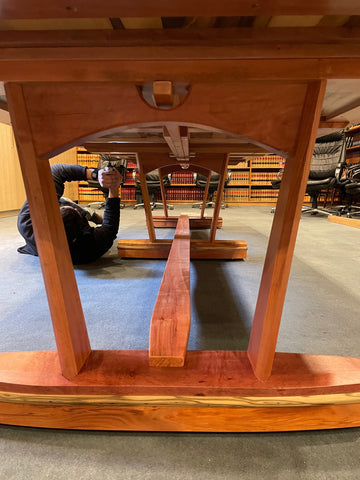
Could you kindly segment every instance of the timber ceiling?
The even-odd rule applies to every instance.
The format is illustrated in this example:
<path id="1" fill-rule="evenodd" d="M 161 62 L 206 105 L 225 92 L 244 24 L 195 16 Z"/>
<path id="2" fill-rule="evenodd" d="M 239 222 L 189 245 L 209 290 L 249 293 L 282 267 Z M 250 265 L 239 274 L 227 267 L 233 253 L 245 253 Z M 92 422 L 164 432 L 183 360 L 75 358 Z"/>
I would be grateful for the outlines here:
<path id="1" fill-rule="evenodd" d="M 6 69 L 10 60 L 31 60 L 33 55 L 49 55 L 49 51 L 57 52 L 70 47 L 140 47 L 138 55 L 155 55 L 152 46 L 188 46 L 189 55 L 196 57 L 196 47 L 206 45 L 208 58 L 220 58 L 224 51 L 231 58 L 251 59 L 256 58 L 289 60 L 289 64 L 294 59 L 344 59 L 360 57 L 360 0 L 294 0 L 290 2 L 286 0 L 162 0 L 151 2 L 144 0 L 102 0 L 56 1 L 1 0 L 0 5 L 0 82 L 0 122 L 9 119 L 3 81 L 17 81 Z M 342 79 L 340 65 L 339 72 L 328 66 L 324 67 L 328 80 L 319 134 L 360 123 L 360 65 L 354 63 L 354 73 L 349 67 Z M 93 148 L 101 151 L 105 142 L 111 144 L 124 137 L 130 142 L 134 141 L 143 142 L 150 138 L 160 142 L 166 140 L 163 128 L 135 129 L 114 133 L 109 137 L 102 137 Z M 189 139 L 200 138 L 215 142 L 222 140 L 232 141 L 231 137 L 190 128 L 188 132 Z M 195 48 L 191 54 L 192 42 Z M 175 138 L 170 135 L 170 142 Z"/>

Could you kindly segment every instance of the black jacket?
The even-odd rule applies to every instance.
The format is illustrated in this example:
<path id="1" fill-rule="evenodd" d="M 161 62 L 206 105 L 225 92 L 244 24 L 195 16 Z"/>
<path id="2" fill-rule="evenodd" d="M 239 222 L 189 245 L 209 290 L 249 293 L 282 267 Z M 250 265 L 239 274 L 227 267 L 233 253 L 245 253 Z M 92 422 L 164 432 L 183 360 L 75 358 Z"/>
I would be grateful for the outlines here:
<path id="1" fill-rule="evenodd" d="M 85 212 L 80 206 L 75 206 L 81 214 L 82 218 L 82 226 L 81 235 L 69 246 L 73 264 L 82 264 L 91 262 L 100 257 L 110 249 L 117 235 L 119 227 L 120 211 L 120 198 L 107 198 L 105 206 L 104 217 L 102 225 L 98 227 L 91 227 L 85 217 Z M 53 178 L 60 206 L 68 204 L 66 200 L 62 198 L 64 190 L 64 183 L 67 181 L 86 181 L 86 167 L 78 165 L 58 164 L 54 164 L 51 168 Z M 18 248 L 19 252 L 38 256 L 29 209 L 27 200 L 25 202 L 19 213 L 17 223 L 19 232 L 24 238 L 26 242 L 25 246 Z"/>

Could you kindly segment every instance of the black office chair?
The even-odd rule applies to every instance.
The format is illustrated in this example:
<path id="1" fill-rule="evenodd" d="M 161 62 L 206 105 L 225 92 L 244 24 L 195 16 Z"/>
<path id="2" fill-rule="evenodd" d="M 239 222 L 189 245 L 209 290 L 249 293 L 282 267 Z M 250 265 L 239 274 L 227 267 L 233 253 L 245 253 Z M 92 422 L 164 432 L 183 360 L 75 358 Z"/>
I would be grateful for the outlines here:
<path id="1" fill-rule="evenodd" d="M 321 193 L 328 194 L 333 189 L 343 190 L 343 183 L 341 180 L 341 174 L 345 165 L 346 153 L 346 141 L 344 131 L 338 131 L 319 138 L 316 141 L 312 158 L 309 176 L 307 182 L 306 193 L 310 196 L 311 202 L 311 206 L 302 206 L 302 213 L 310 213 L 314 215 L 319 213 L 329 215 L 336 213 L 336 208 L 329 209 L 318 207 L 318 201 Z M 272 188 L 279 189 L 281 184 L 281 174 L 277 179 L 272 181 Z"/>
<path id="2" fill-rule="evenodd" d="M 127 159 L 123 158 L 114 157 L 109 155 L 101 155 L 97 167 L 98 170 L 103 169 L 116 169 L 120 172 L 123 177 L 123 182 L 127 181 L 126 180 L 127 164 Z M 105 200 L 108 195 L 108 189 L 101 187 L 100 183 L 96 180 L 87 180 L 89 186 L 102 191 Z M 88 206 L 95 208 L 104 208 L 105 204 L 105 201 L 101 202 L 93 202 Z M 124 208 L 125 204 L 120 202 L 120 208 Z"/>
<path id="3" fill-rule="evenodd" d="M 163 208 L 163 203 L 157 201 L 158 194 L 161 190 L 159 173 L 158 169 L 150 172 L 145 175 L 150 201 L 150 205 L 152 210 L 158 206 Z M 140 207 L 144 207 L 141 188 L 140 181 L 134 170 L 133 174 L 135 182 L 135 187 L 136 205 L 134 205 L 134 209 Z M 165 175 L 162 180 L 165 188 L 171 185 L 171 175 Z M 167 207 L 172 210 L 174 206 L 167 203 Z"/>
<path id="4" fill-rule="evenodd" d="M 220 179 L 220 174 L 213 172 L 211 172 L 209 185 L 208 196 L 206 200 L 206 207 L 213 207 L 215 203 L 213 200 L 214 195 L 217 190 Z M 207 177 L 201 174 L 195 173 L 194 176 L 194 182 L 196 187 L 200 188 L 204 190 L 206 186 L 207 182 Z M 224 186 L 227 186 L 231 178 L 231 173 L 229 170 L 226 177 Z M 193 208 L 197 207 L 201 208 L 204 202 L 197 202 L 192 204 Z M 228 207 L 227 203 L 222 202 L 221 207 L 223 209 Z"/>

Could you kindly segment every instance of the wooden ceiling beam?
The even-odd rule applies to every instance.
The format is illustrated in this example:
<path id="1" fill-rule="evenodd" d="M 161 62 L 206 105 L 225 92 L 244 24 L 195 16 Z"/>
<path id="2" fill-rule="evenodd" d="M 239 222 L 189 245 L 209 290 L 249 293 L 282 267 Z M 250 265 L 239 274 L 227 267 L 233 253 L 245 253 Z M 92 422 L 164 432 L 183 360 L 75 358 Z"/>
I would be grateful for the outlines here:
<path id="1" fill-rule="evenodd" d="M 360 3 L 353 0 L 319 0 L 315 2 L 311 0 L 269 0 L 265 1 L 243 0 L 239 1 L 229 0 L 196 0 L 159 0 L 152 2 L 145 0 L 101 0 L 78 0 L 73 4 L 64 0 L 55 0 L 45 3 L 40 0 L 30 2 L 26 0 L 1 0 L 1 19 L 39 18 L 67 18 L 120 17 L 149 17 L 204 16 L 205 11 L 207 16 L 234 16 L 283 15 L 360 15 Z"/>
<path id="2" fill-rule="evenodd" d="M 136 142 L 123 144 L 110 142 L 109 143 L 99 142 L 95 141 L 89 142 L 84 142 L 83 147 L 88 151 L 94 153 L 111 153 L 115 154 L 138 153 L 173 153 L 166 143 L 161 144 L 156 142 L 154 143 Z M 253 144 L 230 144 L 220 141 L 216 144 L 196 143 L 191 143 L 189 147 L 189 152 L 202 154 L 207 153 L 232 153 L 240 155 L 247 155 L 257 153 L 265 153 L 268 151 L 263 148 Z"/>
<path id="3" fill-rule="evenodd" d="M 83 47 L 84 56 L 87 52 L 86 48 L 101 47 L 118 47 L 117 54 L 123 51 L 122 55 L 127 58 L 138 58 L 141 54 L 145 58 L 155 58 L 160 54 L 164 58 L 182 55 L 181 59 L 188 58 L 183 56 L 187 49 L 195 48 L 195 54 L 190 52 L 192 57 L 199 54 L 199 49 L 203 49 L 200 56 L 208 58 L 217 58 L 219 48 L 222 54 L 226 54 L 236 58 L 251 58 L 266 57 L 277 51 L 276 58 L 287 52 L 295 55 L 316 56 L 316 52 L 311 53 L 310 49 L 327 47 L 326 56 L 345 56 L 346 51 L 336 51 L 341 48 L 348 49 L 354 44 L 360 44 L 360 27 L 339 27 L 293 27 L 253 28 L 249 27 L 235 28 L 154 29 L 90 30 L 0 31 L 0 49 L 14 48 L 20 50 L 27 48 L 38 48 L 39 52 L 50 53 L 53 46 L 57 49 L 75 47 Z M 161 48 L 169 49 L 169 54 L 165 55 Z"/>
<path id="4" fill-rule="evenodd" d="M 340 129 L 338 130 L 346 128 L 349 124 L 349 121 L 345 120 L 336 120 L 330 121 L 325 117 L 321 119 L 319 124 L 319 128 L 323 128 Z"/>
<path id="5" fill-rule="evenodd" d="M 170 149 L 175 158 L 179 161 L 186 162 L 189 160 L 189 137 L 188 128 L 185 126 L 181 126 L 171 123 L 167 123 L 163 128 L 163 134 L 164 138 Z"/>
<path id="6" fill-rule="evenodd" d="M 136 136 L 124 136 L 127 134 L 127 130 L 123 136 L 101 137 L 97 138 L 88 142 L 90 144 L 95 141 L 96 143 L 115 144 L 123 145 L 136 142 L 142 144 L 166 145 L 166 140 L 162 137 L 146 136 L 147 137 Z M 214 137 L 205 137 L 204 134 L 207 135 L 212 132 L 204 130 L 193 134 L 190 129 L 190 138 L 191 144 L 200 145 L 215 145 L 220 143 L 223 144 L 240 146 L 249 144 L 248 140 L 235 137 L 226 137 L 222 136 Z M 139 133 L 146 132 L 146 134 L 153 132 L 153 127 L 144 127 L 138 130 Z M 157 128 L 162 132 L 162 127 Z"/>
<path id="7" fill-rule="evenodd" d="M 104 82 L 129 83 L 139 85 L 151 82 L 158 78 L 166 78 L 174 82 L 186 82 L 190 84 L 201 83 L 226 83 L 243 82 L 256 80 L 277 81 L 293 81 L 298 82 L 319 79 L 360 79 L 360 58 L 334 58 L 327 59 L 229 60 L 203 60 L 173 61 L 105 60 L 51 60 L 0 60 L 0 80 L 7 82 Z"/>

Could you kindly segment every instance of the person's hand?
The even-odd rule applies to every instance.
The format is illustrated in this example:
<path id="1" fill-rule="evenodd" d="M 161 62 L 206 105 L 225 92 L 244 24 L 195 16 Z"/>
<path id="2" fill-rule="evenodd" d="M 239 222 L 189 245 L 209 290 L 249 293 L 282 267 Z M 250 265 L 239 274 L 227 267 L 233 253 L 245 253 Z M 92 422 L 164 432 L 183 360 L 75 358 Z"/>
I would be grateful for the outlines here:
<path id="1" fill-rule="evenodd" d="M 100 184 L 103 188 L 107 188 L 109 191 L 109 197 L 117 197 L 119 188 L 123 180 L 123 178 L 117 169 L 105 171 L 104 169 L 100 169 L 98 173 L 98 180 Z"/>

